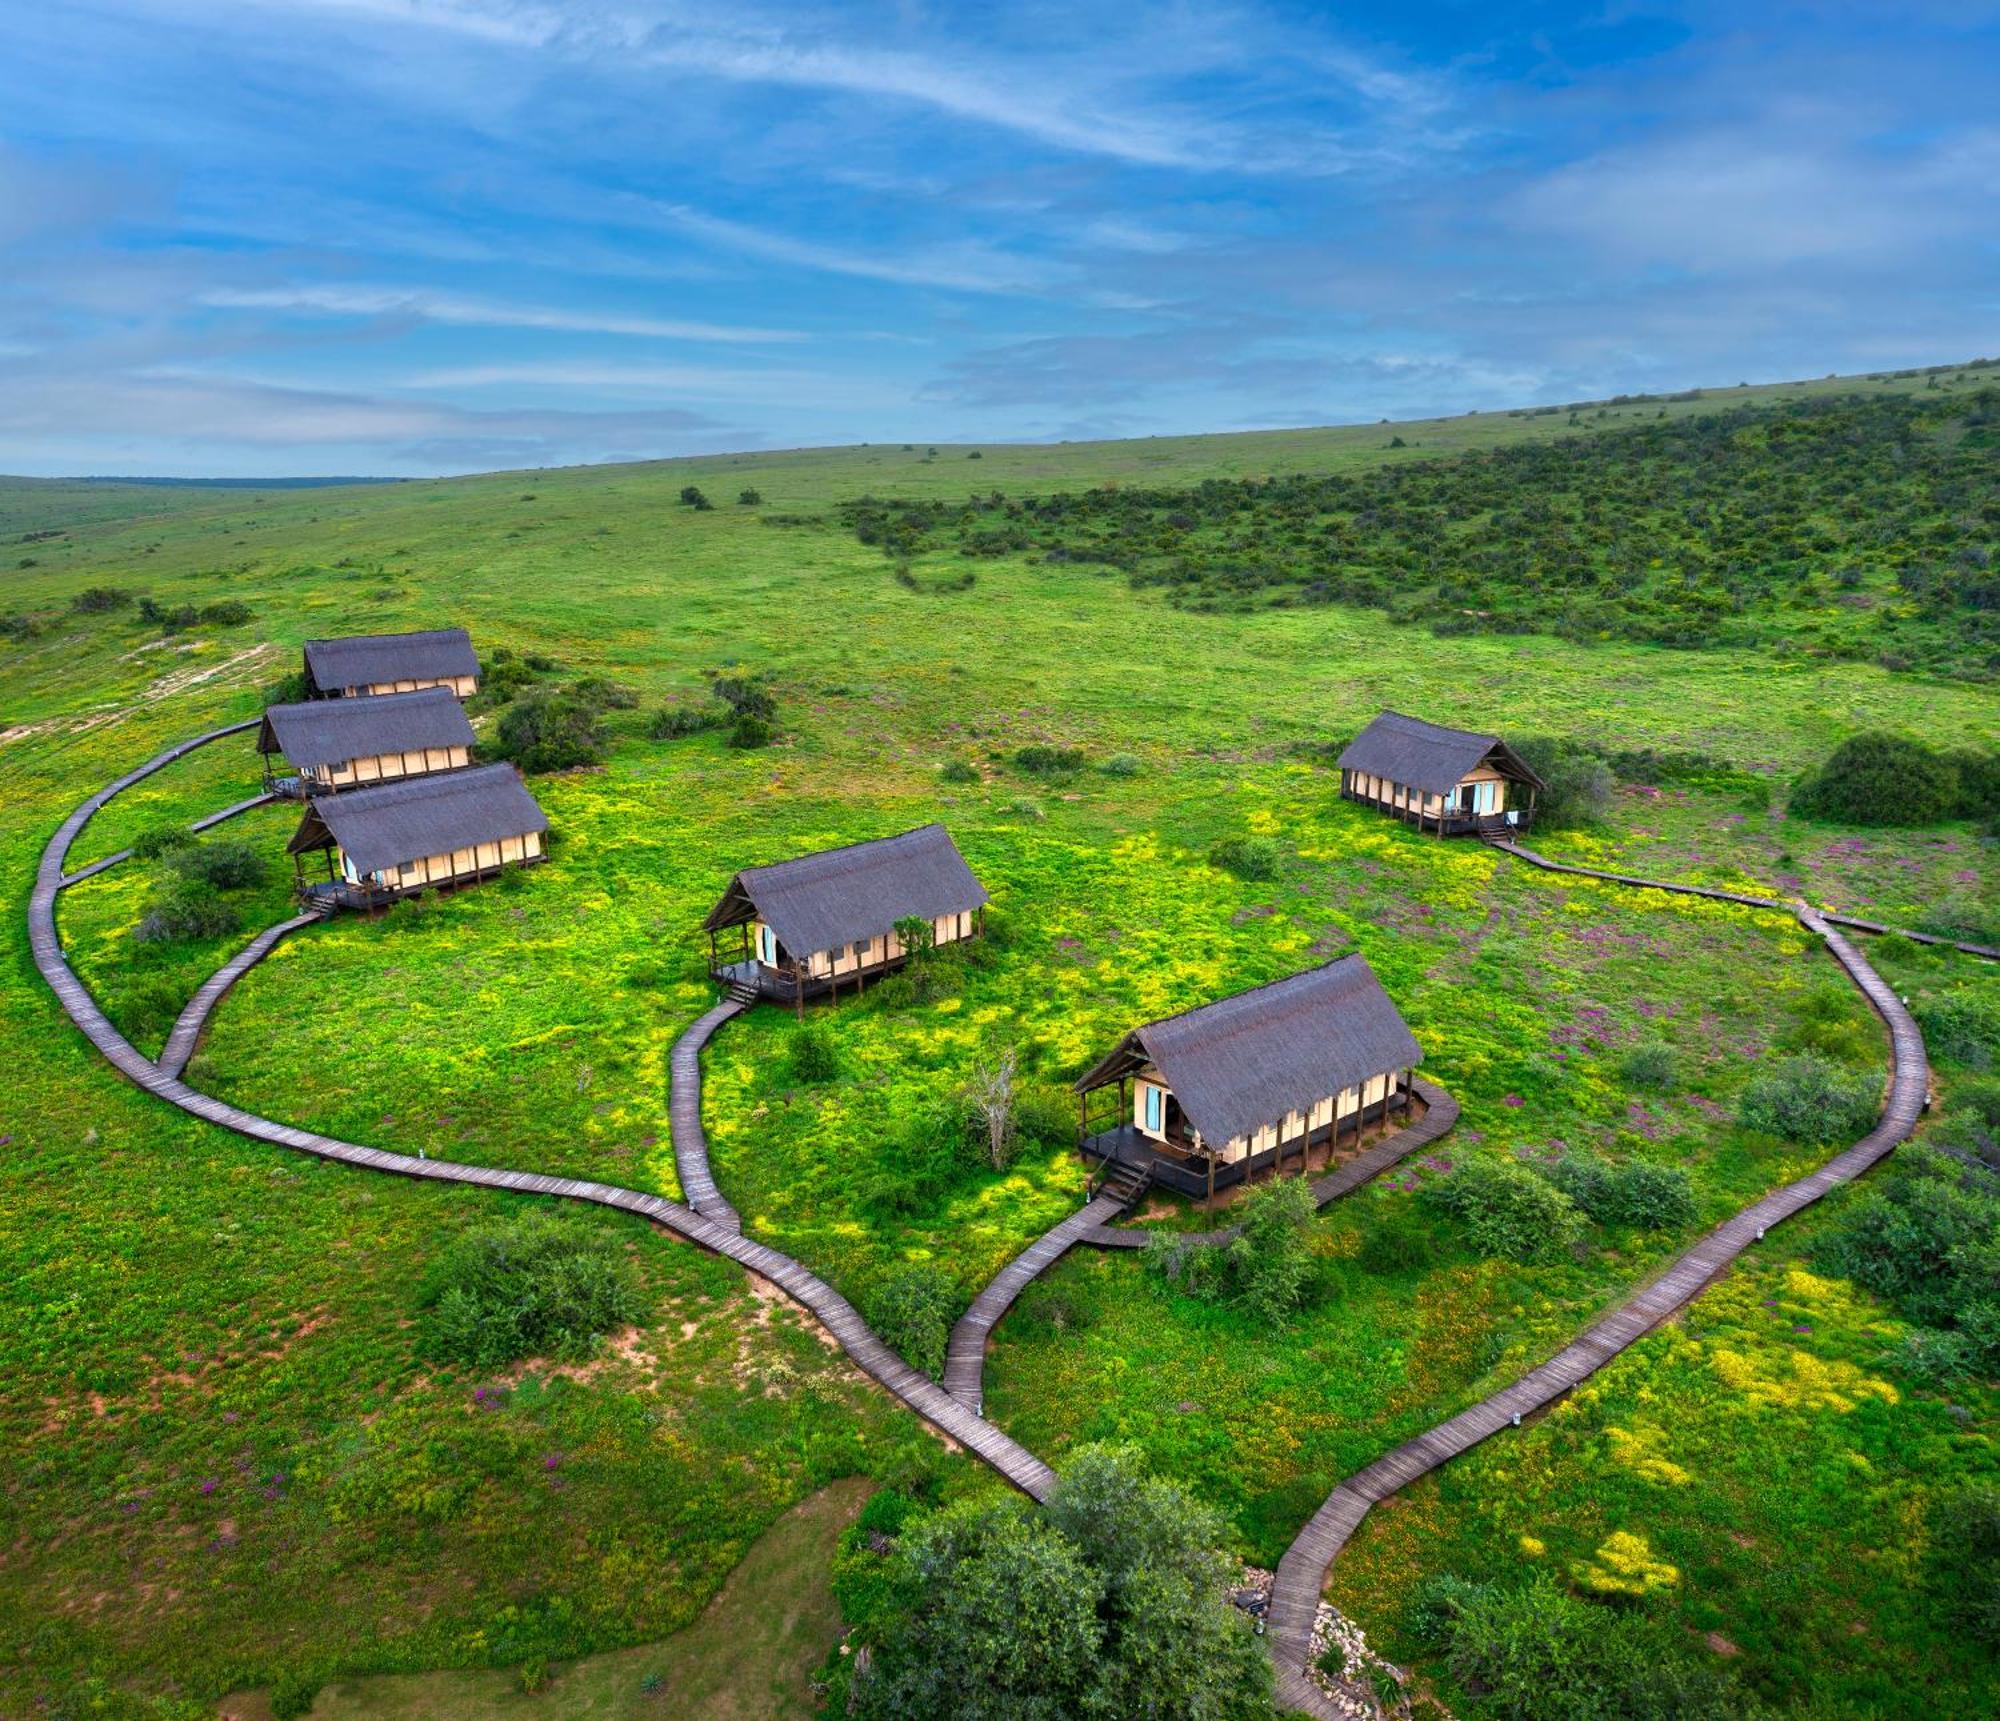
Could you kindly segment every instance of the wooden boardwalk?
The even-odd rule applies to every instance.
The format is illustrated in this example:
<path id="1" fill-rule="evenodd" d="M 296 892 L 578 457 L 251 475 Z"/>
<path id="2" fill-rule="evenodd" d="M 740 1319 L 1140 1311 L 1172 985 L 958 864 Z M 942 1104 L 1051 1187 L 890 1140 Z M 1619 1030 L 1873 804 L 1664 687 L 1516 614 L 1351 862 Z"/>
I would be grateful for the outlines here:
<path id="1" fill-rule="evenodd" d="M 738 1229 L 660 1196 L 588 1180 L 562 1178 L 407 1155 L 343 1141 L 257 1116 L 200 1092 L 140 1053 L 107 1017 L 63 957 L 55 914 L 68 849 L 89 818 L 118 792 L 209 741 L 254 725 L 249 722 L 210 732 L 170 749 L 93 795 L 63 822 L 44 850 L 29 903 L 30 944 L 35 963 L 71 1021 L 126 1080 L 195 1117 L 258 1141 L 353 1166 L 423 1180 L 463 1184 L 589 1203 L 642 1216 L 771 1280 L 819 1319 L 861 1369 L 944 1434 L 980 1457 L 1010 1482 L 1036 1499 L 1045 1498 L 1055 1482 L 1050 1467 L 897 1357 L 838 1292 L 782 1252 L 745 1238 Z M 672 1098 L 677 1113 L 690 1103 L 699 1122 L 699 1046 L 734 1010 L 717 1010 L 698 1022 L 676 1049 Z"/>
<path id="2" fill-rule="evenodd" d="M 982 1290 L 951 1331 L 943 1380 L 946 1389 L 958 1400 L 978 1412 L 983 1408 L 983 1370 L 987 1340 L 992 1330 L 1020 1294 L 1038 1276 L 1078 1242 L 1087 1241 L 1094 1230 L 1105 1227 L 1125 1207 L 1122 1198 L 1107 1194 L 1098 1196 L 1054 1226 L 1004 1266 Z"/>
<path id="3" fill-rule="evenodd" d="M 1339 1714 L 1306 1674 L 1313 1626 L 1328 1569 L 1373 1504 L 1565 1394 L 1704 1289 L 1765 1232 L 1876 1164 L 1911 1134 L 1927 1100 L 1929 1070 L 1921 1034 L 1898 996 L 1824 916 L 1801 905 L 1790 910 L 1804 927 L 1820 936 L 1890 1030 L 1892 1073 L 1882 1118 L 1866 1137 L 1804 1178 L 1773 1192 L 1724 1222 L 1573 1343 L 1505 1389 L 1383 1456 L 1336 1487 L 1288 1549 L 1277 1569 L 1267 1619 L 1281 1705 L 1320 1717 Z M 1619 882 L 1784 908 L 1765 899 L 1596 873 Z M 1513 850 L 1555 870 L 1567 869 Z"/>
<path id="4" fill-rule="evenodd" d="M 181 1012 L 169 1034 L 157 1062 L 160 1069 L 172 1077 L 182 1074 L 194 1053 L 210 1015 L 227 991 L 288 934 L 322 919 L 329 910 L 321 905 L 265 930 L 203 983 Z"/>
<path id="5" fill-rule="evenodd" d="M 700 1053 L 715 1030 L 747 1008 L 746 1002 L 725 998 L 701 1017 L 678 1038 L 670 1056 L 670 1123 L 678 1176 L 684 1199 L 697 1213 L 731 1231 L 741 1232 L 741 1217 L 720 1191 L 712 1173 L 701 1116 Z"/>

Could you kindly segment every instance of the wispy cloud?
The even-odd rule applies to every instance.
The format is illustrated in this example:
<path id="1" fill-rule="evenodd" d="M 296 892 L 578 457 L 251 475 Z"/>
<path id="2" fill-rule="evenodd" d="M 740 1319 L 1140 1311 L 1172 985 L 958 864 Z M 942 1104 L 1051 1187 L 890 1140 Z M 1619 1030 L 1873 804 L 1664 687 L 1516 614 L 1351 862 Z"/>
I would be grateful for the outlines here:
<path id="1" fill-rule="evenodd" d="M 348 285 L 301 285 L 265 288 L 214 288 L 201 295 L 201 303 L 218 308 L 268 310 L 315 316 L 374 318 L 409 318 L 452 325 L 553 330 L 655 339 L 724 343 L 780 343 L 802 340 L 800 332 L 559 307 L 512 304 L 420 288 Z"/>

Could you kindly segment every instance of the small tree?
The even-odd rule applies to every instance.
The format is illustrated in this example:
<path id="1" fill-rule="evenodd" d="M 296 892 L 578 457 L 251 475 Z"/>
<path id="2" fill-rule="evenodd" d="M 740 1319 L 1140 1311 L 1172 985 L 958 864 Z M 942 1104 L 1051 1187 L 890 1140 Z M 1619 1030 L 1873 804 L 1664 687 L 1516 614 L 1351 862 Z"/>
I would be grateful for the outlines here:
<path id="1" fill-rule="evenodd" d="M 928 918 L 921 916 L 904 916 L 893 922 L 893 930 L 906 957 L 914 969 L 923 967 L 936 942 L 934 925 Z"/>
<path id="2" fill-rule="evenodd" d="M 942 1374 L 959 1297 L 957 1285 L 944 1269 L 932 1263 L 909 1263 L 880 1282 L 868 1303 L 868 1320 L 877 1333 L 913 1367 L 935 1379 Z"/>
<path id="3" fill-rule="evenodd" d="M 698 486 L 691 484 L 682 487 L 679 493 L 679 501 L 681 505 L 698 510 L 710 509 L 712 505 Z"/>
<path id="4" fill-rule="evenodd" d="M 1428 1197 L 1461 1219 L 1475 1248 L 1483 1254 L 1528 1263 L 1547 1261 L 1566 1251 L 1582 1235 L 1582 1219 L 1572 1199 L 1548 1180 L 1510 1160 L 1476 1159 L 1467 1161 L 1448 1176 L 1426 1186 Z"/>
<path id="5" fill-rule="evenodd" d="M 740 492 L 738 500 L 740 506 L 758 506 L 764 501 L 760 491 L 754 488 L 745 488 Z"/>
<path id="6" fill-rule="evenodd" d="M 1014 1143 L 1017 1057 L 1011 1046 L 990 1062 L 976 1064 L 964 1092 L 985 1130 L 989 1163 L 995 1172 L 1005 1170 L 1011 1161 Z"/>
<path id="7" fill-rule="evenodd" d="M 1253 1189 L 1243 1205 L 1242 1230 L 1228 1246 L 1229 1269 L 1237 1300 L 1257 1317 L 1275 1326 L 1300 1306 L 1313 1275 L 1314 1261 L 1310 1228 L 1319 1208 L 1311 1187 L 1303 1178 L 1281 1177 Z"/>

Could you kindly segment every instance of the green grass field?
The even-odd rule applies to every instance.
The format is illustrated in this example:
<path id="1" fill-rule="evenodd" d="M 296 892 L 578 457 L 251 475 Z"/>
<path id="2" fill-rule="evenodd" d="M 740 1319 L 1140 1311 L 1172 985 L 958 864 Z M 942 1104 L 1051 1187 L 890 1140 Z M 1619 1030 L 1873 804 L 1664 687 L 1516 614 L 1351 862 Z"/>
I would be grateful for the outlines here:
<path id="1" fill-rule="evenodd" d="M 308 636 L 448 624 L 634 689 L 602 766 L 535 780 L 558 837 L 552 863 L 507 884 L 298 934 L 225 1001 L 189 1078 L 239 1105 L 355 1140 L 675 1192 L 666 1050 L 710 998 L 697 924 L 737 867 L 943 818 L 995 897 L 992 945 L 953 994 L 921 1005 L 871 998 L 830 1011 L 839 1077 L 794 1081 L 782 1012 L 728 1027 L 709 1054 L 706 1114 L 719 1178 L 751 1228 L 859 1298 L 906 1260 L 942 1261 L 964 1295 L 1079 1198 L 1082 1168 L 1054 1150 L 899 1202 L 888 1147 L 905 1118 L 949 1093 L 983 1049 L 1013 1044 L 1038 1080 L 1065 1081 L 1131 1024 L 1358 947 L 1376 965 L 1465 1114 L 1443 1157 L 1588 1146 L 1689 1168 L 1705 1225 L 1817 1161 L 1732 1125 L 1752 1065 L 1813 1020 L 1879 1069 L 1880 1028 L 1788 918 L 1546 878 L 1473 845 L 1430 840 L 1342 803 L 1323 746 L 1386 704 L 1449 721 L 1700 751 L 1733 767 L 1729 785 L 1622 792 L 1604 825 L 1544 842 L 1563 857 L 1790 892 L 1893 919 L 1994 885 L 1991 844 L 1968 825 L 1897 834 L 1809 827 L 1782 815 L 1789 782 L 1855 729 L 1888 726 L 1946 746 L 2000 744 L 2000 702 L 1980 687 L 1851 663 L 1490 634 L 1448 639 L 1347 607 L 1192 614 L 1098 572 L 999 558 L 961 592 L 910 590 L 830 515 L 849 497 L 1338 468 L 1574 431 L 1566 417 L 1483 417 L 1378 428 L 1041 448 L 831 450 L 281 494 L 0 484 L 7 610 L 38 621 L 0 645 L 0 873 L 7 881 L 6 1104 L 0 1120 L 1 1488 L 0 1712 L 191 1714 L 275 1681 L 518 1667 L 647 1645 L 689 1625 L 758 1536 L 828 1481 L 938 1466 L 941 1448 L 733 1269 L 609 1215 L 593 1215 L 636 1254 L 655 1314 L 591 1367 L 490 1382 L 442 1375 L 416 1359 L 412 1326 L 425 1263 L 497 1200 L 322 1167 L 200 1127 L 118 1081 L 65 1022 L 27 958 L 23 908 L 42 843 L 78 799 L 174 739 L 254 712 Z M 1805 1354 L 1873 1381 L 1883 1312 L 1846 1289 L 1794 1285 L 1797 1243 L 1774 1236 L 1752 1267 L 1527 1435 L 1497 1442 L 1375 1520 L 1336 1575 L 1335 1598 L 1397 1653 L 1407 1587 L 1427 1569 L 1498 1570 L 1532 1535 L 1557 1565 L 1622 1527 L 1674 1549 L 1689 1631 L 1721 1633 L 1757 1690 L 1846 1712 L 1911 1713 L 1928 1689 L 1969 1713 L 1996 1701 L 1993 1665 L 1952 1655 L 1884 1549 L 1931 1492 L 1990 1463 L 1991 1395 L 1779 1405 L 1813 1489 L 1756 1485 L 1747 1427 Z M 1421 1166 L 1357 1195 L 1320 1220 L 1318 1294 L 1278 1333 L 1167 1292 L 1136 1258 L 1070 1258 L 1002 1326 L 988 1372 L 988 1413 L 1047 1458 L 1090 1438 L 1131 1438 L 1229 1515 L 1246 1554 L 1273 1559 L 1334 1480 L 1547 1355 L 1691 1235 L 1599 1234 L 1576 1263 L 1528 1269 L 1477 1259 L 1420 1194 Z M 155 1047 L 188 991 L 252 930 L 284 914 L 286 815 L 268 808 L 236 825 L 278 868 L 235 937 L 144 952 L 130 942 L 154 869 L 134 860 L 64 894 L 60 924 L 78 970 L 142 1047 Z M 255 791 L 258 765 L 245 735 L 167 769 L 92 823 L 72 864 Z M 770 669 L 780 702 L 777 746 L 646 739 L 645 718 L 729 663 Z M 1665 1390 L 1704 1431 L 1661 1449 L 1689 1478 L 1669 1490 L 1622 1479 L 1601 1430 Z M 161 637 L 133 615 L 64 607 L 100 584 L 180 605 L 240 599 L 253 619 Z M 1673 1043 L 1686 1080 L 1665 1099 L 1628 1090 L 1617 1061 L 1640 1038 Z M 1278 877 L 1248 884 L 1206 863 L 1218 838 L 1255 834 L 1279 844 Z M 1024 776 L 1011 754 L 1036 741 L 1082 748 L 1091 764 L 1056 782 Z M 1739 394 L 1582 414 L 1582 432 L 1740 398 Z M 1818 1310 L 1791 1344 L 1759 1326 L 1766 1295 Z M 1676 1367 L 1690 1342 L 1746 1357 L 1733 1375 Z M 1888 1477 L 1845 1512 L 1851 1451 Z M 1922 970 L 1995 986 L 1963 957 Z M 948 1488 L 989 1485 L 952 1459 Z M 765 512 L 828 516 L 774 530 Z"/>

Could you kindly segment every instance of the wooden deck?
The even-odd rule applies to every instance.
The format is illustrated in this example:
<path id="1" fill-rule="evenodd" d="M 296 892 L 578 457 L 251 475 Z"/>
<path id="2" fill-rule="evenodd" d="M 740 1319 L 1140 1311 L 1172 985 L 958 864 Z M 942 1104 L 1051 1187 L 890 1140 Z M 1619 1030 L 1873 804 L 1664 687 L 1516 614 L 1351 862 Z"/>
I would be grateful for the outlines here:
<path id="1" fill-rule="evenodd" d="M 546 1176 L 402 1154 L 340 1140 L 257 1116 L 202 1093 L 140 1053 L 107 1017 L 64 958 L 54 914 L 68 849 L 91 816 L 119 792 L 213 739 L 254 726 L 254 721 L 215 730 L 173 747 L 90 797 L 62 823 L 44 850 L 29 903 L 30 944 L 36 965 L 71 1021 L 127 1080 L 186 1113 L 255 1140 L 367 1170 L 584 1202 L 637 1214 L 774 1282 L 819 1319 L 861 1369 L 946 1436 L 975 1453 L 1011 1483 L 1036 1499 L 1046 1498 L 1055 1481 L 1050 1467 L 895 1355 L 839 1293 L 782 1252 L 744 1237 L 739 1229 L 661 1196 L 588 1180 Z M 675 1052 L 672 1101 L 675 1115 L 699 1117 L 699 1048 L 710 1032 L 736 1011 L 720 1005 L 685 1035 Z M 707 1171 L 705 1143 L 698 1129 L 691 1138 L 676 1130 L 677 1156 L 692 1142 L 703 1174 Z"/>
<path id="2" fill-rule="evenodd" d="M 1825 917 L 1801 904 L 1791 909 L 1802 926 L 1820 937 L 1889 1028 L 1892 1054 L 1890 1082 L 1882 1118 L 1868 1135 L 1809 1175 L 1762 1198 L 1724 1222 L 1583 1335 L 1507 1388 L 1390 1452 L 1338 1485 L 1287 1550 L 1277 1569 L 1267 1619 L 1280 1705 L 1325 1718 L 1339 1714 L 1307 1675 L 1312 1630 L 1327 1572 L 1372 1505 L 1568 1392 L 1708 1286 L 1747 1248 L 1774 1227 L 1875 1165 L 1912 1132 L 1926 1102 L 1930 1072 L 1920 1032 L 1901 1000 Z M 1595 872 L 1616 882 L 1782 908 L 1773 900 Z M 1514 850 L 1550 870 L 1585 871 L 1566 867 Z"/>

